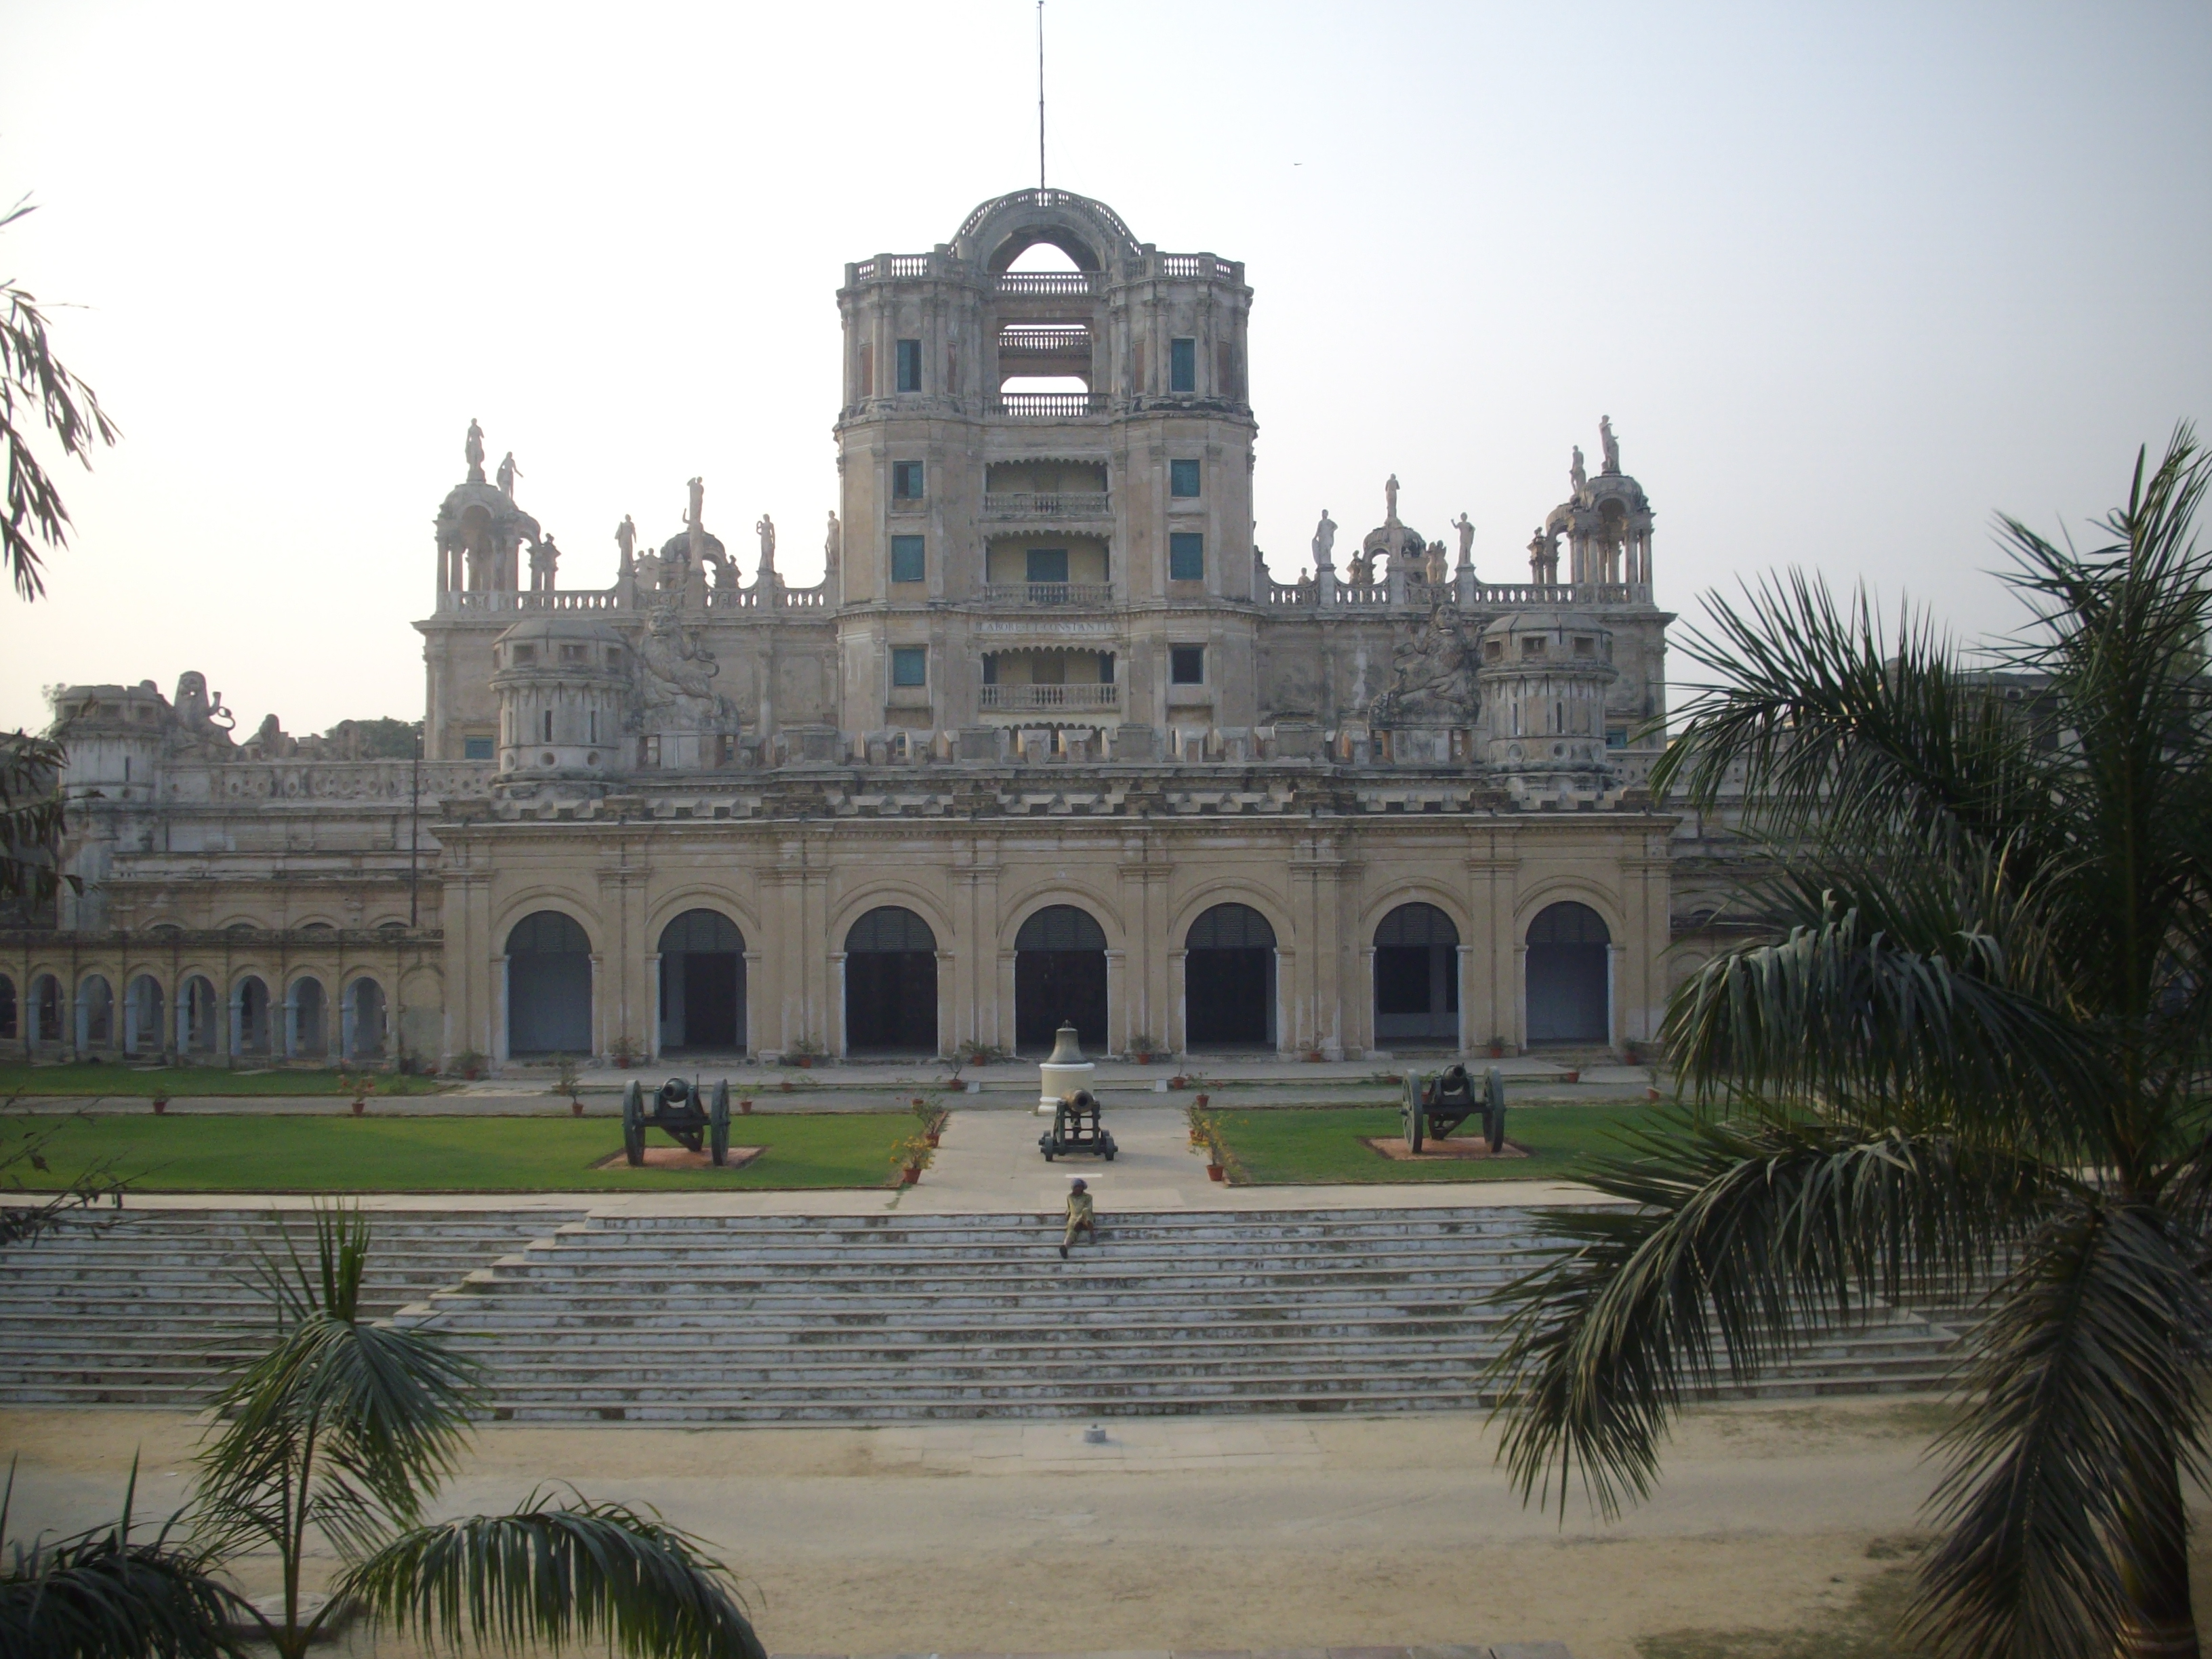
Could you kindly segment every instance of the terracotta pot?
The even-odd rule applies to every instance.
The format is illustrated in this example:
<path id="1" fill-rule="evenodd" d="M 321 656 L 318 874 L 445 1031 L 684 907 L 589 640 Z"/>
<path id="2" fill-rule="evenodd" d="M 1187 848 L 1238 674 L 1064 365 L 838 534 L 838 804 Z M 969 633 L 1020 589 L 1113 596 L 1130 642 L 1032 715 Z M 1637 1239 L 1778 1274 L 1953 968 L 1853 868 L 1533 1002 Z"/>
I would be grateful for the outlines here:
<path id="1" fill-rule="evenodd" d="M 1152 1062 L 1153 1057 L 1150 1052 L 1139 1051 L 1135 1057 L 1138 1063 L 1144 1064 L 1149 1064 Z"/>
<path id="2" fill-rule="evenodd" d="M 351 1103 L 351 1112 L 356 1116 L 363 1115 L 365 1111 L 365 1101 L 356 1097 Z"/>
<path id="3" fill-rule="evenodd" d="M 1578 1069 L 1570 1070 L 1566 1073 L 1563 1080 L 1568 1084 L 1576 1084 L 1579 1082 L 1580 1073 Z"/>
<path id="4" fill-rule="evenodd" d="M 1207 1173 L 1210 1180 L 1216 1182 L 1225 1182 L 1225 1170 L 1224 1166 L 1216 1164 L 1207 1165 Z"/>
<path id="5" fill-rule="evenodd" d="M 572 1115 L 581 1116 L 584 1109 L 580 1098 L 572 1097 L 571 1102 L 572 1110 Z"/>
<path id="6" fill-rule="evenodd" d="M 168 1103 L 165 1097 L 155 1097 L 152 1101 L 152 1109 L 155 1115 L 164 1115 Z"/>
<path id="7" fill-rule="evenodd" d="M 471 1067 L 465 1070 L 463 1074 L 465 1080 L 479 1080 L 482 1073 L 477 1068 Z"/>
<path id="8" fill-rule="evenodd" d="M 753 1109 L 753 1102 L 750 1098 L 740 1101 L 739 1109 L 741 1115 L 750 1115 Z"/>
<path id="9" fill-rule="evenodd" d="M 939 1133 L 931 1133 L 927 1137 L 928 1145 L 933 1148 L 938 1146 L 940 1143 L 940 1137 Z"/>
<path id="10" fill-rule="evenodd" d="M 797 1057 L 797 1065 L 801 1069 L 811 1069 L 811 1057 L 805 1055 Z"/>
<path id="11" fill-rule="evenodd" d="M 1195 1097 L 1195 1105 L 1202 1109 L 1207 1106 L 1210 1097 L 1207 1092 L 1200 1091 Z"/>
<path id="12" fill-rule="evenodd" d="M 1493 1042 L 1488 1046 L 1488 1056 L 1492 1059 L 1504 1058 L 1504 1048 L 1502 1044 Z"/>
<path id="13" fill-rule="evenodd" d="M 963 1079 L 954 1078 L 946 1079 L 944 1086 L 950 1091 L 957 1092 L 965 1091 L 966 1084 Z"/>
<path id="14" fill-rule="evenodd" d="M 619 1069 L 627 1069 L 630 1068 L 632 1062 L 629 1056 L 617 1054 L 615 1058 L 615 1063 Z"/>
<path id="15" fill-rule="evenodd" d="M 902 1173 L 902 1185 L 911 1185 L 918 1183 L 922 1171 L 919 1166 L 910 1165 L 906 1167 Z"/>

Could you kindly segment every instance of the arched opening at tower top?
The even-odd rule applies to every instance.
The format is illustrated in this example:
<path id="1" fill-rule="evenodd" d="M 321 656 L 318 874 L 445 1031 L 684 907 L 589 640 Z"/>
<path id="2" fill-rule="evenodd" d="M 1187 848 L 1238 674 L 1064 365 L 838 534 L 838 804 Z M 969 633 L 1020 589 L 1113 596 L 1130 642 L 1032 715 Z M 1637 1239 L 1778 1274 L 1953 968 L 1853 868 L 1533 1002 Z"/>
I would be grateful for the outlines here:
<path id="1" fill-rule="evenodd" d="M 994 275 L 1012 273 L 1098 272 L 1103 264 L 1086 242 L 1063 227 L 1040 226 L 1025 228 L 1010 234 L 988 262 Z"/>

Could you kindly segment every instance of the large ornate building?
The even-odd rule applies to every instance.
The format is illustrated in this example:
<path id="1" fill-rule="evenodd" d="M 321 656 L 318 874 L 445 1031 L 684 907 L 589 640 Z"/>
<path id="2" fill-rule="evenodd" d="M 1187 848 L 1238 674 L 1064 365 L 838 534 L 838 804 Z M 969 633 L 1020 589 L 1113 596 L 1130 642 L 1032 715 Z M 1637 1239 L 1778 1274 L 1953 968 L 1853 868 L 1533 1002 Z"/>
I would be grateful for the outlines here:
<path id="1" fill-rule="evenodd" d="M 952 1052 L 965 1043 L 1035 1049 L 1067 1018 L 1091 1049 L 1264 1048 L 1291 1054 L 1632 1042 L 1653 1033 L 1668 981 L 1671 816 L 1655 813 L 1641 785 L 1655 751 L 1638 736 L 1662 709 L 1665 624 L 1652 599 L 1651 509 L 1604 426 L 1601 461 L 1536 533 L 1527 583 L 1480 580 L 1464 514 L 1450 547 L 1400 521 L 1392 478 L 1382 520 L 1341 562 L 1326 512 L 1298 581 L 1273 580 L 1252 538 L 1255 415 L 1247 400 L 1249 288 L 1242 264 L 1144 244 L 1102 203 L 1028 189 L 979 205 L 945 245 L 848 264 L 837 296 L 845 348 L 836 432 L 841 483 L 820 586 L 787 586 L 763 518 L 748 581 L 692 482 L 684 525 L 656 549 L 623 520 L 612 588 L 560 587 L 556 550 L 470 428 L 466 476 L 438 509 L 422 759 L 362 757 L 347 737 L 295 741 L 271 720 L 242 743 L 206 684 L 70 686 L 56 701 L 81 896 L 64 896 L 53 927 L 0 934 L 0 1033 L 35 1050 L 437 1060 L 570 1054 Z M 1041 242 L 1073 269 L 1010 270 Z"/>

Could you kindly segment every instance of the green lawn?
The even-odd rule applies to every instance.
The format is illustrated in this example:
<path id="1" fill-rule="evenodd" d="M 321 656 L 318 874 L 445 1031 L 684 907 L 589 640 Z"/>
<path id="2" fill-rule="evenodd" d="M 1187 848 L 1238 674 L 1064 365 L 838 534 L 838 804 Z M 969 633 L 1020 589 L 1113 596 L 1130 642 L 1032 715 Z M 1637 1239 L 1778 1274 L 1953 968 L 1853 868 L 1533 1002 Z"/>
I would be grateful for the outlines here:
<path id="1" fill-rule="evenodd" d="M 1224 1110 L 1218 1115 L 1233 1182 L 1259 1184 L 1452 1182 L 1577 1178 L 1593 1156 L 1618 1151 L 1612 1132 L 1643 1119 L 1653 1108 L 1640 1104 L 1508 1108 L 1508 1139 L 1530 1150 L 1527 1158 L 1423 1163 L 1392 1162 L 1362 1143 L 1362 1137 L 1400 1137 L 1401 1120 L 1396 1107 Z M 1479 1133 L 1479 1118 L 1462 1129 L 1463 1137 Z"/>
<path id="2" fill-rule="evenodd" d="M 767 1114 L 732 1121 L 732 1145 L 767 1146 L 767 1152 L 741 1170 L 591 1169 L 594 1161 L 621 1152 L 620 1122 L 611 1116 L 570 1118 L 380 1116 L 307 1115 L 101 1116 L 58 1121 L 44 1174 L 17 1165 L 27 1187 L 56 1188 L 102 1159 L 136 1191 L 155 1192 L 622 1191 L 710 1188 L 735 1190 L 879 1186 L 890 1179 L 891 1144 L 914 1129 L 914 1119 L 900 1113 Z M 673 1145 L 656 1130 L 648 1142 Z"/>
<path id="3" fill-rule="evenodd" d="M 191 1097 L 213 1096 L 350 1096 L 351 1083 L 342 1084 L 337 1071 L 327 1069 L 234 1071 L 215 1066 L 141 1068 L 101 1062 L 37 1065 L 0 1061 L 0 1101 L 13 1096 L 101 1096 Z M 374 1095 L 425 1095 L 442 1092 L 453 1085 L 434 1078 L 380 1073 L 374 1076 Z"/>

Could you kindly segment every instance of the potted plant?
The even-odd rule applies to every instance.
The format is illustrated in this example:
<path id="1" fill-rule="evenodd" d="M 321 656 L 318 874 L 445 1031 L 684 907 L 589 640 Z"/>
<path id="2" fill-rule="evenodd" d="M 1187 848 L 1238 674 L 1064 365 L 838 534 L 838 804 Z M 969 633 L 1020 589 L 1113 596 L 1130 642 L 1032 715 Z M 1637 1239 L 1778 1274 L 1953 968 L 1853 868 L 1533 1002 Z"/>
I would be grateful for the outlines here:
<path id="1" fill-rule="evenodd" d="M 580 1116 L 583 1111 L 580 1098 L 577 1061 L 574 1055 L 563 1053 L 556 1056 L 558 1071 L 553 1093 L 565 1094 L 570 1102 L 573 1115 Z"/>
<path id="2" fill-rule="evenodd" d="M 1191 1086 L 1192 1079 L 1188 1075 L 1178 1073 L 1170 1079 L 1168 1086 L 1172 1091 L 1186 1090 Z"/>
<path id="3" fill-rule="evenodd" d="M 1206 1143 L 1208 1178 L 1214 1182 L 1226 1182 L 1226 1155 L 1224 1147 L 1217 1128 L 1210 1127 Z"/>
<path id="4" fill-rule="evenodd" d="M 152 1097 L 152 1109 L 155 1115 L 164 1115 L 170 1097 L 165 1093 L 157 1092 Z"/>
<path id="5" fill-rule="evenodd" d="M 1210 1145 L 1213 1132 L 1214 1121 L 1202 1098 L 1185 1109 L 1190 1146 L 1194 1149 L 1205 1148 Z"/>
<path id="6" fill-rule="evenodd" d="M 741 1115 L 751 1115 L 754 1102 L 749 1097 L 741 1100 L 739 1103 L 739 1110 Z"/>
<path id="7" fill-rule="evenodd" d="M 917 1184 L 923 1172 L 933 1161 L 936 1150 L 926 1135 L 917 1133 L 901 1139 L 892 1147 L 892 1162 L 900 1176 L 900 1185 Z"/>
<path id="8" fill-rule="evenodd" d="M 1130 1056 L 1137 1064 L 1151 1064 L 1164 1050 L 1164 1047 L 1156 1037 L 1148 1033 L 1133 1034 L 1127 1041 L 1127 1050 Z"/>
<path id="9" fill-rule="evenodd" d="M 1201 1109 L 1208 1105 L 1210 1096 L 1208 1092 L 1201 1091 L 1195 1095 L 1194 1105 Z"/>
<path id="10" fill-rule="evenodd" d="M 933 1147 L 937 1146 L 950 1115 L 934 1102 L 925 1097 L 914 1097 L 911 1104 L 912 1114 L 921 1127 L 920 1132 Z"/>
<path id="11" fill-rule="evenodd" d="M 477 1080 L 482 1076 L 486 1057 L 474 1050 L 463 1050 L 453 1056 L 453 1069 L 467 1080 Z"/>
<path id="12" fill-rule="evenodd" d="M 366 1097 L 374 1089 L 374 1077 L 363 1073 L 355 1079 L 350 1105 L 353 1115 L 358 1116 L 365 1113 Z"/>
<path id="13" fill-rule="evenodd" d="M 801 1038 L 792 1045 L 787 1053 L 787 1061 L 801 1069 L 811 1069 L 813 1060 L 823 1055 L 823 1049 L 811 1038 Z"/>
<path id="14" fill-rule="evenodd" d="M 639 1046 L 625 1034 L 616 1036 L 609 1044 L 608 1054 L 618 1068 L 629 1069 L 640 1056 Z"/>
<path id="15" fill-rule="evenodd" d="M 1503 1035 L 1493 1035 L 1488 1038 L 1486 1046 L 1489 1058 L 1498 1059 L 1504 1056 L 1506 1043 Z"/>

